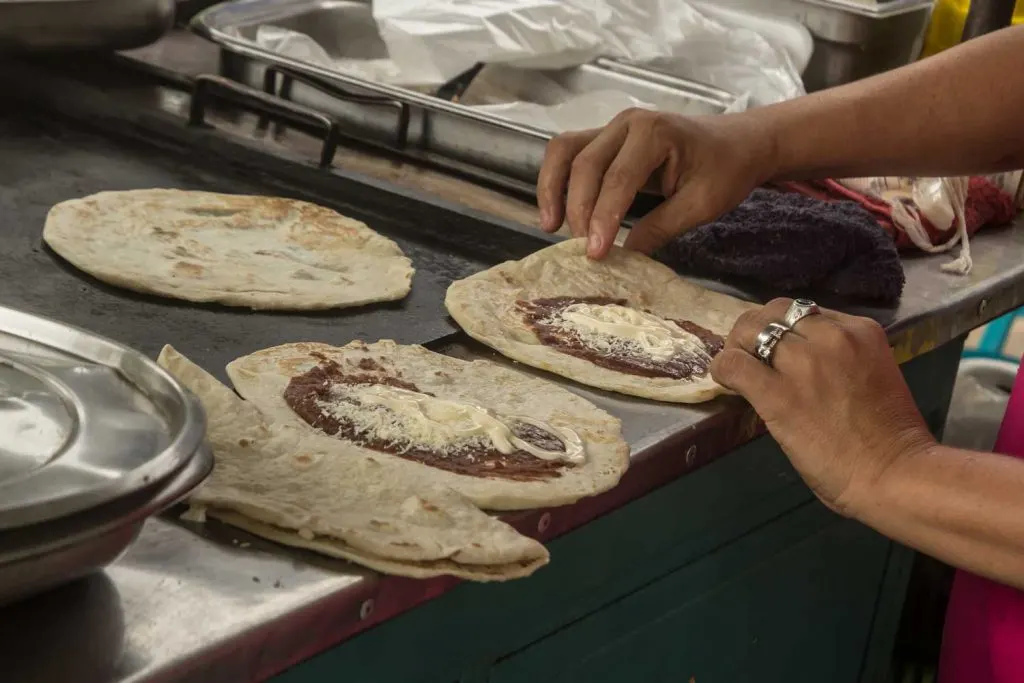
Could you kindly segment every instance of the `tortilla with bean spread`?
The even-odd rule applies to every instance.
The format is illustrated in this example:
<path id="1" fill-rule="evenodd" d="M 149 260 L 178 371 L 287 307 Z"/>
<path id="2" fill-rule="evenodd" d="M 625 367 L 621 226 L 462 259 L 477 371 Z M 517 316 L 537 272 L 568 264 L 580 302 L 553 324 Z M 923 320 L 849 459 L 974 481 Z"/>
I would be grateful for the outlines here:
<path id="1" fill-rule="evenodd" d="M 261 351 L 232 362 L 226 369 L 237 391 L 276 423 L 335 438 L 353 451 L 372 453 L 404 472 L 410 480 L 449 486 L 482 508 L 492 510 L 528 509 L 568 504 L 613 488 L 627 467 L 629 450 L 621 435 L 620 422 L 579 396 L 523 373 L 485 361 L 468 362 L 432 352 L 424 348 L 382 341 L 371 344 L 356 341 L 342 348 L 313 343 L 289 344 Z"/>
<path id="2" fill-rule="evenodd" d="M 468 334 L 510 358 L 590 386 L 667 402 L 694 403 L 706 401 L 727 392 L 710 377 L 709 367 L 737 318 L 753 304 L 688 283 L 667 267 L 639 253 L 615 247 L 602 262 L 586 258 L 584 240 L 567 240 L 516 261 L 510 261 L 451 284 L 444 301 L 450 314 Z"/>
<path id="3" fill-rule="evenodd" d="M 408 476 L 410 472 L 369 450 L 350 446 L 322 434 L 271 423 L 265 415 L 168 345 L 161 353 L 158 361 L 201 400 L 207 416 L 207 439 L 216 460 L 212 475 L 190 496 L 188 517 L 201 522 L 210 516 L 275 542 L 349 560 L 385 573 L 421 578 L 450 575 L 481 582 L 525 577 L 548 562 L 549 556 L 543 545 L 479 510 L 469 500 L 445 486 Z"/>

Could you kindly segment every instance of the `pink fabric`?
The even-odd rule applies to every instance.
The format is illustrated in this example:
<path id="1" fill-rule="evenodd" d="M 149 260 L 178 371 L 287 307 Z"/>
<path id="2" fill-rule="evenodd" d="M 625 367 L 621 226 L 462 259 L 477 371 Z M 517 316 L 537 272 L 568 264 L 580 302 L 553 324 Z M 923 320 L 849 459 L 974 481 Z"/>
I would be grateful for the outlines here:
<path id="1" fill-rule="evenodd" d="M 1024 683 L 1024 592 L 959 570 L 955 579 L 946 617 L 938 683 Z M 1024 458 L 1024 372 L 1018 371 L 995 447 L 996 452 Z"/>

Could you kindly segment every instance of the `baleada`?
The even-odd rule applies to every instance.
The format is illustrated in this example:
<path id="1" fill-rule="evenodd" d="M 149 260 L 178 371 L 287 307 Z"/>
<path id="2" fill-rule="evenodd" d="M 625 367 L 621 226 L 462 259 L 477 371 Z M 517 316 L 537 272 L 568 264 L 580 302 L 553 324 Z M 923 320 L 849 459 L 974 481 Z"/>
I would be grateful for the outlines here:
<path id="1" fill-rule="evenodd" d="M 586 258 L 583 239 L 566 240 L 517 261 L 507 262 L 453 283 L 447 291 L 445 304 L 450 314 L 468 334 L 510 358 L 590 386 L 631 395 L 670 402 L 695 403 L 709 400 L 727 391 L 713 380 L 708 369 L 738 317 L 753 305 L 688 282 L 667 267 L 639 253 L 616 247 L 601 262 Z"/>
<path id="2" fill-rule="evenodd" d="M 369 344 L 355 341 L 341 348 L 315 343 L 294 343 L 260 351 L 229 363 L 226 371 L 238 393 L 276 423 L 335 438 L 347 447 L 388 461 L 412 480 L 450 487 L 486 510 L 528 509 L 568 504 L 613 488 L 627 467 L 629 449 L 622 436 L 620 422 L 579 396 L 522 372 L 485 361 L 465 361 L 432 352 L 420 346 L 402 345 L 386 340 Z"/>
<path id="3" fill-rule="evenodd" d="M 543 545 L 479 510 L 469 500 L 444 486 L 409 478 L 406 472 L 368 450 L 352 447 L 327 436 L 271 423 L 262 413 L 172 348 L 165 347 L 158 362 L 200 398 L 208 418 L 207 437 L 216 461 L 212 474 L 190 497 L 190 519 L 215 518 L 276 542 L 344 559 L 387 573 L 422 578 L 446 574 L 479 581 L 503 580 L 525 576 L 547 563 L 549 556 Z"/>

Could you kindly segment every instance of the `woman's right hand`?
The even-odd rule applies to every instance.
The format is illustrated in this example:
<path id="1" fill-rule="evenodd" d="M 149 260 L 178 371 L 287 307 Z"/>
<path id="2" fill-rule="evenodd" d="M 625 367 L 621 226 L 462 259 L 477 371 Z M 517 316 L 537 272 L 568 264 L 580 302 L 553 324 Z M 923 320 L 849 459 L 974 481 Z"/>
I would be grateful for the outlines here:
<path id="1" fill-rule="evenodd" d="M 561 134 L 550 141 L 540 173 L 537 192 L 542 226 L 547 232 L 557 231 L 566 220 L 574 237 L 588 237 L 588 255 L 599 260 L 608 254 L 620 225 L 638 192 L 644 188 L 664 194 L 666 201 L 631 227 L 625 246 L 648 254 L 684 231 L 714 219 L 739 204 L 754 188 L 770 179 L 775 173 L 775 152 L 773 138 L 756 116 L 744 114 L 697 117 L 686 117 L 637 109 L 623 111 L 604 128 Z"/>

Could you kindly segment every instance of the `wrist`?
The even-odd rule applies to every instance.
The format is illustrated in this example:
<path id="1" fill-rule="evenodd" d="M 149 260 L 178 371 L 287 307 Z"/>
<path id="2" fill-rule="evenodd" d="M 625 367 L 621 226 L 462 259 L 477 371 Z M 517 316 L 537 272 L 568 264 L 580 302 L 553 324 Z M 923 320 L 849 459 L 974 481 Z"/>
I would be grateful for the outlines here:
<path id="1" fill-rule="evenodd" d="M 733 115 L 738 130 L 742 133 L 744 147 L 748 150 L 748 158 L 752 172 L 756 181 L 756 186 L 760 186 L 785 175 L 781 168 L 783 161 L 783 146 L 781 142 L 780 128 L 774 116 L 766 115 L 766 109 L 748 111 Z"/>
<path id="2" fill-rule="evenodd" d="M 886 501 L 900 495 L 900 491 L 906 489 L 906 482 L 911 479 L 922 463 L 931 460 L 940 446 L 924 426 L 919 429 L 910 430 L 894 438 L 889 448 L 885 449 L 886 455 L 872 460 L 870 465 L 855 472 L 847 488 L 836 504 L 837 513 L 866 522 L 880 509 L 886 507 Z"/>

